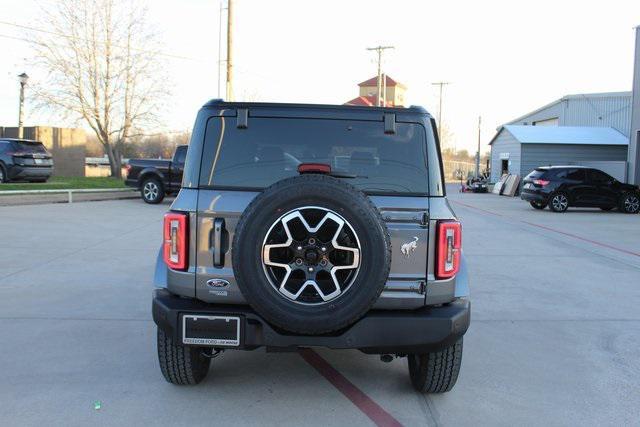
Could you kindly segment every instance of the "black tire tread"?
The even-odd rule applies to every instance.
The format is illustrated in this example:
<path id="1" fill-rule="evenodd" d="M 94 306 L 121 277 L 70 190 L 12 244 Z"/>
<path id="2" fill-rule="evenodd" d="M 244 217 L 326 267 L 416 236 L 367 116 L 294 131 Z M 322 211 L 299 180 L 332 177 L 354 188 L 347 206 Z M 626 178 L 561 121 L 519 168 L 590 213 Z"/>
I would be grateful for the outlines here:
<path id="1" fill-rule="evenodd" d="M 463 340 L 461 337 L 456 343 L 440 351 L 417 355 L 408 355 L 414 358 L 414 366 L 409 368 L 412 383 L 415 389 L 422 393 L 442 393 L 450 391 L 457 381 L 461 364 L 463 345 Z"/>
<path id="2" fill-rule="evenodd" d="M 180 345 L 176 345 L 173 340 L 162 331 L 158 329 L 157 338 L 157 346 L 159 363 L 163 375 L 168 382 L 177 385 L 194 385 L 200 383 L 206 376 L 209 370 L 210 360 L 201 356 L 200 353 L 201 349 L 197 347 L 192 347 Z"/>
<path id="3" fill-rule="evenodd" d="M 2 170 L 4 179 L 0 181 L 0 183 L 9 183 L 10 181 L 8 177 L 8 173 L 6 167 L 5 168 L 1 161 L 0 164 L 0 170 Z"/>
<path id="4" fill-rule="evenodd" d="M 547 206 L 547 204 L 545 203 L 540 203 L 531 201 L 530 204 L 534 209 L 540 210 L 544 210 Z"/>

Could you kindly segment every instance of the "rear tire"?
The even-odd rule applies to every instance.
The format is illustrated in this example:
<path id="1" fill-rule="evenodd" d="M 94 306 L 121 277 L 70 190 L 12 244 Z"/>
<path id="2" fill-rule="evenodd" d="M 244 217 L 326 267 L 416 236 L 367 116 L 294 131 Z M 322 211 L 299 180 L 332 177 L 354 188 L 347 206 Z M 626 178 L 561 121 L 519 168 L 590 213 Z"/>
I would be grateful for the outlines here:
<path id="1" fill-rule="evenodd" d="M 8 183 L 9 181 L 9 179 L 6 170 L 2 164 L 0 162 L 0 184 L 3 183 Z"/>
<path id="2" fill-rule="evenodd" d="M 549 199 L 549 208 L 554 212 L 559 213 L 564 212 L 568 209 L 569 205 L 569 199 L 567 194 L 563 192 L 558 192 L 552 194 Z"/>
<path id="3" fill-rule="evenodd" d="M 543 202 L 539 202 L 531 201 L 530 204 L 534 209 L 541 210 L 546 209 L 544 208 L 548 205 L 547 204 Z"/>
<path id="4" fill-rule="evenodd" d="M 161 182 L 156 178 L 147 178 L 142 182 L 141 189 L 141 196 L 143 200 L 147 203 L 152 204 L 157 204 L 161 203 L 165 196 L 164 188 Z"/>
<path id="5" fill-rule="evenodd" d="M 621 197 L 619 207 L 619 211 L 629 214 L 637 214 L 640 210 L 640 195 L 636 193 L 626 193 Z"/>
<path id="6" fill-rule="evenodd" d="M 210 358 L 203 355 L 203 349 L 199 347 L 193 347 L 181 345 L 174 342 L 172 338 L 168 336 L 158 328 L 157 337 L 157 348 L 160 367 L 163 375 L 167 382 L 177 385 L 194 385 L 199 383 L 207 376 L 210 365 Z"/>
<path id="7" fill-rule="evenodd" d="M 414 389 L 422 393 L 442 393 L 450 391 L 456 383 L 461 365 L 463 345 L 463 338 L 461 338 L 451 346 L 440 351 L 422 354 L 410 354 L 407 356 L 410 379 Z"/>

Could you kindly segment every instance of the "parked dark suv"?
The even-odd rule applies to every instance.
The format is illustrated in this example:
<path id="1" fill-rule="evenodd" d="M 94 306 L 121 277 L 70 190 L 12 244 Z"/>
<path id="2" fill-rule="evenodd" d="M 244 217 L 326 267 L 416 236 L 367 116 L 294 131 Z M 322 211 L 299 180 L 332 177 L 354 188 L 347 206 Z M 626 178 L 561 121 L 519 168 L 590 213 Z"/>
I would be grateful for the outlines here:
<path id="1" fill-rule="evenodd" d="M 45 182 L 51 175 L 53 171 L 53 164 L 52 155 L 49 153 L 41 142 L 29 140 L 2 138 L 0 141 L 0 183 L 8 182 L 14 180 L 36 182 Z"/>
<path id="2" fill-rule="evenodd" d="M 606 211 L 616 208 L 625 213 L 638 213 L 640 209 L 640 187 L 622 183 L 601 170 L 579 166 L 550 166 L 537 168 L 526 176 L 523 182 L 524 186 L 521 192 L 521 198 L 529 202 L 536 209 L 543 209 L 548 205 L 553 212 L 564 212 L 570 207 L 597 207 Z"/>

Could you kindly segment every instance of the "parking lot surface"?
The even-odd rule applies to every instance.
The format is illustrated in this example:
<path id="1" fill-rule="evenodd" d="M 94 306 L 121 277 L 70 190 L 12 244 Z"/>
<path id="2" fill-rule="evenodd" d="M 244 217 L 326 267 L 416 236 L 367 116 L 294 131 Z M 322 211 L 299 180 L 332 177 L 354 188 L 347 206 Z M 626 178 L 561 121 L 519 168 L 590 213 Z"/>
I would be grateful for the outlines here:
<path id="1" fill-rule="evenodd" d="M 593 210 L 571 210 L 564 214 L 536 211 L 520 200 L 486 194 L 461 194 L 450 188 L 450 203 L 463 221 L 464 251 L 469 263 L 472 298 L 472 324 L 465 338 L 462 368 L 457 386 L 450 393 L 425 397 L 411 390 L 404 358 L 385 364 L 377 357 L 353 351 L 315 350 L 329 366 L 319 369 L 298 353 L 227 352 L 213 361 L 210 376 L 198 387 L 177 387 L 164 382 L 155 355 L 155 329 L 150 313 L 153 265 L 161 239 L 161 220 L 171 201 L 155 207 L 136 200 L 0 207 L 0 223 L 3 230 L 0 262 L 0 425 L 359 425 L 373 424 L 370 402 L 374 402 L 394 420 L 403 425 L 631 425 L 640 421 L 640 216 Z M 347 392 L 338 388 L 342 379 L 348 380 Z M 366 399 L 357 407 L 348 397 Z"/>

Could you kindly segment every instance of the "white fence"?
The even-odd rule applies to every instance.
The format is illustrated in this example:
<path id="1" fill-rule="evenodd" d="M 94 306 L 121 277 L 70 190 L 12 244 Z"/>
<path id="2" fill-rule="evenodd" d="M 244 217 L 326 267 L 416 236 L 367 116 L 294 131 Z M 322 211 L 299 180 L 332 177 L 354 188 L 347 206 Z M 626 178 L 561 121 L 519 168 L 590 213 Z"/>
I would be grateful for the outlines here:
<path id="1" fill-rule="evenodd" d="M 117 188 L 115 189 L 59 189 L 37 190 L 14 190 L 0 191 L 0 196 L 30 195 L 39 194 L 68 194 L 68 203 L 73 203 L 73 193 L 118 193 L 131 192 L 136 191 L 132 188 Z"/>

